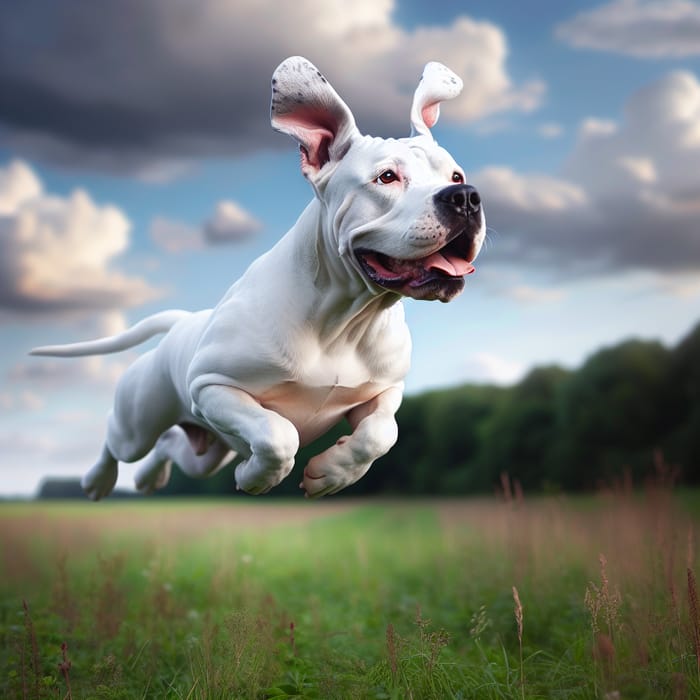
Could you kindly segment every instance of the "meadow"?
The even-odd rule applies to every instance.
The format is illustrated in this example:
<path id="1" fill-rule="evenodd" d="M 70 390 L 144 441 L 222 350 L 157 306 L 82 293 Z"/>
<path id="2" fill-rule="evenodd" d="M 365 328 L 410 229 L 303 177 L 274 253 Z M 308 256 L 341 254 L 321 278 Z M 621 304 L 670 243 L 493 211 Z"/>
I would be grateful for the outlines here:
<path id="1" fill-rule="evenodd" d="M 212 500 L 158 500 L 0 504 L 0 698 L 325 698 L 329 699 L 478 698 L 700 698 L 700 617 L 696 579 L 700 493 L 672 490 L 662 479 L 636 492 L 623 487 L 586 497 L 525 497 L 506 488 L 499 497 L 461 500 L 411 501 L 331 499 L 318 502 L 239 498 Z"/>

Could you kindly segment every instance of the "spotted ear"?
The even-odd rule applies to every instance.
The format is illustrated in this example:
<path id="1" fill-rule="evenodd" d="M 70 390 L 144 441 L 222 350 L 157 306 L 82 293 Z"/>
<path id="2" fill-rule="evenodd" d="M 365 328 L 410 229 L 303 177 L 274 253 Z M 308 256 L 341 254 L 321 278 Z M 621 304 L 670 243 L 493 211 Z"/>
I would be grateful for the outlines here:
<path id="1" fill-rule="evenodd" d="M 430 62 L 425 67 L 421 78 L 414 94 L 411 110 L 411 136 L 424 135 L 430 135 L 430 130 L 438 121 L 440 110 L 440 102 L 453 98 L 459 95 L 463 87 L 462 80 L 443 64 L 436 62 Z"/>
<path id="2" fill-rule="evenodd" d="M 284 60 L 274 72 L 272 81 L 271 122 L 274 129 L 290 136 L 298 142 L 300 147 L 302 172 L 308 178 L 313 178 L 327 162 L 341 159 L 349 147 L 351 141 L 358 133 L 352 113 L 318 69 L 305 58 L 296 56 Z"/>

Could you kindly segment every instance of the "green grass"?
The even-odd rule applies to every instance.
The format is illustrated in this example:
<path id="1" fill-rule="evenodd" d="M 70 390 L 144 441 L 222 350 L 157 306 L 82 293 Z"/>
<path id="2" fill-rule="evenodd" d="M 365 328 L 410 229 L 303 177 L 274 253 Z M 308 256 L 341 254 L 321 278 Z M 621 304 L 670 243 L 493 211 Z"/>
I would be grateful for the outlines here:
<path id="1" fill-rule="evenodd" d="M 615 698 L 700 698 L 696 637 L 700 640 L 700 618 L 689 597 L 688 570 L 695 571 L 700 494 L 653 489 L 645 494 L 527 500 L 518 504 L 486 500 L 391 502 L 328 500 L 318 503 L 244 499 L 0 505 L 0 697 L 17 698 L 438 698 Z M 516 585 L 523 607 L 523 647 L 521 656 L 512 587 Z"/>

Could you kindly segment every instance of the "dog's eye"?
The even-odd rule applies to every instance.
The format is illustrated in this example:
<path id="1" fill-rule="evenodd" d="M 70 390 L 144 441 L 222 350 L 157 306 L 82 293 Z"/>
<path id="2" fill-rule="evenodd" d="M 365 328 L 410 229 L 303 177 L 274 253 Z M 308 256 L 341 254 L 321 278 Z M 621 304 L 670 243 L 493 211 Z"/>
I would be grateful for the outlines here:
<path id="1" fill-rule="evenodd" d="M 398 175 L 394 171 L 389 169 L 383 172 L 376 178 L 375 182 L 379 184 L 389 184 L 399 180 Z"/>
<path id="2" fill-rule="evenodd" d="M 464 177 L 460 172 L 456 171 L 454 171 L 451 179 L 453 183 L 459 184 L 463 184 L 464 182 Z"/>

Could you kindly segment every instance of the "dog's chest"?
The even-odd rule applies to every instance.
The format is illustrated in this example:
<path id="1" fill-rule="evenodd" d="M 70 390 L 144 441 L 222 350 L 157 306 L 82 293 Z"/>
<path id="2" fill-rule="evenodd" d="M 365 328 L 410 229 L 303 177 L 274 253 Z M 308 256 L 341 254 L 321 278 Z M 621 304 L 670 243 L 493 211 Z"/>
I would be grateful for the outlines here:
<path id="1" fill-rule="evenodd" d="M 296 426 L 302 444 L 306 444 L 322 434 L 341 420 L 349 410 L 372 399 L 400 379 L 394 376 L 395 367 L 388 370 L 374 353 L 368 357 L 355 346 L 343 345 L 332 350 L 321 348 L 314 343 L 297 345 L 297 354 L 292 364 L 293 370 L 286 379 L 265 388 L 257 395 L 263 406 L 284 416 Z"/>
<path id="2" fill-rule="evenodd" d="M 299 432 L 301 445 L 305 445 L 317 438 L 342 419 L 349 410 L 370 400 L 388 387 L 372 382 L 367 382 L 355 387 L 337 385 L 315 386 L 292 381 L 288 381 L 275 385 L 262 392 L 258 398 L 261 405 L 285 417 L 293 423 Z"/>

